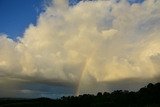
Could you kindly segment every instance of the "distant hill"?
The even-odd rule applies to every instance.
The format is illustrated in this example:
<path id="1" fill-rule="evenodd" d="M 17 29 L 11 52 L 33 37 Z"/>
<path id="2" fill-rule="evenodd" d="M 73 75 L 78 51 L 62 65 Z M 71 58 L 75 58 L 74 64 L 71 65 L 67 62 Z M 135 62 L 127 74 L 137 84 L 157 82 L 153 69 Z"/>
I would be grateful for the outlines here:
<path id="1" fill-rule="evenodd" d="M 63 97 L 59 99 L 55 99 L 55 100 L 47 98 L 29 99 L 0 99 L 0 107 L 67 107 L 65 106 L 70 107 L 160 107 L 160 83 L 156 83 L 156 84 L 149 83 L 148 85 L 140 89 L 139 91 L 135 92 L 131 92 L 124 90 L 118 90 L 114 91 L 111 93 L 106 92 L 102 93 L 100 92 L 95 95 L 86 94 L 78 96 L 73 96 Z"/>

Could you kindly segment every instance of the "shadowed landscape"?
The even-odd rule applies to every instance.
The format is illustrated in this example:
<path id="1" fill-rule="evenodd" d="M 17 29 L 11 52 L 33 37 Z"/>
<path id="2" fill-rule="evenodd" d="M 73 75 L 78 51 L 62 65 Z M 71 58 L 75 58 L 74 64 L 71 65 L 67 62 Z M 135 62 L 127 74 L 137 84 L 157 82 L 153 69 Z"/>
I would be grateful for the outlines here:
<path id="1" fill-rule="evenodd" d="M 109 107 L 160 107 L 160 83 L 156 83 L 156 84 L 149 83 L 148 85 L 140 89 L 139 91 L 135 92 L 124 90 L 117 90 L 110 93 L 106 92 L 102 93 L 101 92 L 97 93 L 97 95 L 86 94 L 77 96 L 67 96 L 62 97 L 59 99 L 39 98 L 35 99 L 19 99 L 5 98 L 1 98 L 0 101 L 0 107 L 67 107 L 65 106 L 72 107 L 85 107 L 83 106 L 90 107 L 100 107 L 104 106 Z"/>
<path id="2" fill-rule="evenodd" d="M 160 79 L 160 0 L 0 0 L 0 83 L 0 107 L 84 107 L 160 107 Z"/>

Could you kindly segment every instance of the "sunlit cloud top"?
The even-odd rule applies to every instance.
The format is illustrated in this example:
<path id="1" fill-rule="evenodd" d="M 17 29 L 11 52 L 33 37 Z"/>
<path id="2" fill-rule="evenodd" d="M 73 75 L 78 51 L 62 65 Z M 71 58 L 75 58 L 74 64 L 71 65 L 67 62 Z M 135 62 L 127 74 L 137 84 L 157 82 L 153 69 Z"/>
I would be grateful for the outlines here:
<path id="1" fill-rule="evenodd" d="M 25 31 L 24 35 L 16 41 L 14 41 L 4 34 L 0 35 L 0 76 L 4 78 L 12 78 L 37 83 L 44 83 L 54 86 L 60 86 L 71 87 L 73 90 L 73 94 L 93 93 L 112 89 L 107 85 L 117 81 L 121 81 L 126 80 L 131 81 L 138 80 L 144 83 L 151 80 L 158 81 L 155 79 L 159 76 L 160 50 L 160 20 L 159 22 L 160 16 L 160 1 L 154 0 L 138 1 L 141 3 L 135 3 L 131 5 L 128 1 L 124 0 L 116 1 L 118 0 L 109 0 L 83 1 L 78 2 L 75 6 L 68 6 L 68 2 L 64 0 L 56 0 L 46 8 L 45 12 L 41 13 L 37 21 L 37 25 L 30 24 L 30 25 Z M 18 87 L 15 82 L 14 87 Z M 135 86 L 139 86 L 138 82 Z M 5 82 L 5 79 L 1 82 Z"/>

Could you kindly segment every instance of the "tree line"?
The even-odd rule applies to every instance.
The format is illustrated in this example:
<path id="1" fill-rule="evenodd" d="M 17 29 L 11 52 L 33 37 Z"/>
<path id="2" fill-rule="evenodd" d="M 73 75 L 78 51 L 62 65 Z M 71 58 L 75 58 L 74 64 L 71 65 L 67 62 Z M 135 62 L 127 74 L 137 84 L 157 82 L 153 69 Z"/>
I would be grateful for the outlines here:
<path id="1" fill-rule="evenodd" d="M 86 94 L 77 96 L 67 96 L 62 97 L 59 99 L 53 99 L 45 98 L 31 99 L 13 100 L 15 99 L 9 100 L 0 100 L 0 107 L 160 107 L 160 83 L 156 83 L 156 84 L 149 83 L 148 85 L 142 88 L 138 91 L 136 92 L 124 90 L 117 90 L 110 93 L 108 92 L 100 93 L 102 92 L 97 93 L 97 95 Z"/>

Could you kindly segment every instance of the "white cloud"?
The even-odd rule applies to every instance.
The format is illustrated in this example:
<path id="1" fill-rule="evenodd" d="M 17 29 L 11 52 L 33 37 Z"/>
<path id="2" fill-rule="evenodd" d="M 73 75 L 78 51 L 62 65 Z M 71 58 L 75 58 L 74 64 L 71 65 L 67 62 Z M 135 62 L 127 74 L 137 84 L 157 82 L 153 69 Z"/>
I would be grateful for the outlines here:
<path id="1" fill-rule="evenodd" d="M 118 3 L 111 1 L 107 1 L 81 2 L 75 6 L 69 8 L 64 1 L 56 0 L 51 6 L 47 7 L 46 11 L 39 16 L 36 26 L 31 25 L 26 30 L 22 38 L 17 42 L 10 39 L 5 36 L 0 36 L 0 73 L 4 75 L 18 75 L 46 79 L 50 79 L 75 83 L 79 83 L 79 88 L 88 87 L 83 83 L 90 84 L 93 79 L 97 82 L 102 82 L 113 81 L 131 78 L 140 78 L 149 79 L 153 78 L 159 74 L 159 66 L 160 40 L 159 33 L 160 23 L 159 18 L 160 20 L 159 9 L 160 1 L 152 0 L 147 0 L 141 4 L 135 4 L 131 5 L 124 0 Z"/>

